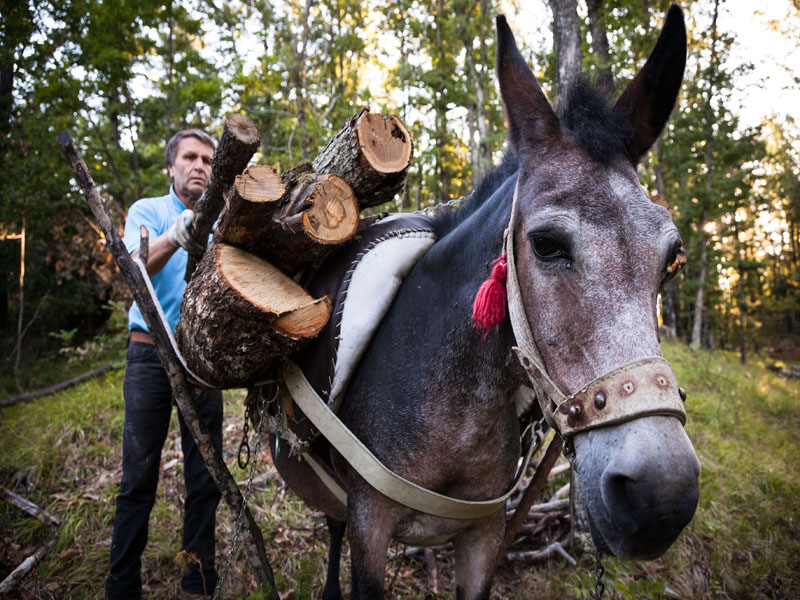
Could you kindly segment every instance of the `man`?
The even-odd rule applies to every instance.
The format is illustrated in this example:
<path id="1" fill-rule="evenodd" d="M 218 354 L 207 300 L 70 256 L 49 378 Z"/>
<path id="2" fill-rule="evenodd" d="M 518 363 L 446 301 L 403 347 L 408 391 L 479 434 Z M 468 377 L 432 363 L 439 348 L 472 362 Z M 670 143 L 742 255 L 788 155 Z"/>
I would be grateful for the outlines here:
<path id="1" fill-rule="evenodd" d="M 171 387 L 139 308 L 134 302 L 129 312 L 130 337 L 124 382 L 125 416 L 123 438 L 123 474 L 117 501 L 110 557 L 110 574 L 106 581 L 106 596 L 110 599 L 137 599 L 141 597 L 141 556 L 147 542 L 149 515 L 155 500 L 162 447 L 168 432 L 172 403 Z M 192 233 L 193 209 L 210 178 L 214 141 L 199 129 L 179 131 L 167 142 L 166 165 L 172 184 L 166 196 L 139 200 L 131 206 L 125 226 L 124 239 L 126 247 L 134 257 L 138 255 L 141 224 L 149 230 L 149 254 L 146 268 L 169 325 L 173 331 L 178 321 L 185 287 L 184 275 L 188 258 L 187 249 L 199 246 Z M 186 492 L 182 549 L 196 556 L 203 568 L 192 559 L 180 582 L 184 599 L 210 597 L 218 580 L 214 564 L 214 540 L 215 516 L 220 494 L 179 411 Z M 206 390 L 195 395 L 199 413 L 217 446 L 221 451 L 222 429 L 222 399 L 219 390 Z"/>

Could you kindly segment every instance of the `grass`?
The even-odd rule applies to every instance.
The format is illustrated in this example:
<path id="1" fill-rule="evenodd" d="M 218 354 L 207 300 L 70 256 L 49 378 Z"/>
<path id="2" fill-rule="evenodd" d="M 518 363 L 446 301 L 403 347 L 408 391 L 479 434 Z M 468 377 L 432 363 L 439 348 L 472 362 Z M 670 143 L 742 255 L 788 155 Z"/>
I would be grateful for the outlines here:
<path id="1" fill-rule="evenodd" d="M 666 343 L 663 350 L 689 394 L 687 431 L 702 463 L 700 504 L 695 518 L 668 553 L 657 561 L 636 563 L 605 559 L 607 598 L 663 598 L 668 588 L 684 599 L 800 598 L 800 384 L 775 377 L 758 359 L 743 367 L 732 353 L 692 351 L 678 343 Z M 61 526 L 44 525 L 6 502 L 0 502 L 0 579 L 44 542 L 55 540 L 53 550 L 8 598 L 102 598 L 120 467 L 122 420 L 122 370 L 118 370 L 58 394 L 0 411 L 0 482 L 61 518 Z M 253 492 L 251 508 L 262 529 L 281 598 L 318 598 L 324 582 L 327 532 L 322 514 L 310 511 L 274 477 Z M 143 559 L 143 576 L 150 598 L 177 598 L 181 568 L 175 561 L 180 549 L 183 486 L 179 440 L 175 416 L 162 455 L 162 469 L 157 501 L 151 517 L 150 540 Z M 496 574 L 492 599 L 525 599 L 588 598 L 594 585 L 593 557 L 575 553 L 580 565 L 574 569 L 558 558 L 539 566 L 504 562 Z M 387 575 L 392 598 L 427 598 L 425 560 L 420 555 L 391 562 Z M 227 392 L 225 406 L 225 459 L 238 481 L 248 476 L 234 464 L 241 433 L 243 393 Z M 237 547 L 225 587 L 226 598 L 259 597 L 242 548 Z M 218 565 L 224 564 L 233 536 L 233 518 L 225 505 L 218 512 L 217 549 Z M 439 556 L 439 589 L 443 597 L 452 597 L 452 558 Z M 349 590 L 349 567 L 345 545 L 342 588 Z M 271 470 L 267 450 L 263 450 L 258 474 Z M 564 474 L 550 484 L 549 494 L 568 480 Z"/>

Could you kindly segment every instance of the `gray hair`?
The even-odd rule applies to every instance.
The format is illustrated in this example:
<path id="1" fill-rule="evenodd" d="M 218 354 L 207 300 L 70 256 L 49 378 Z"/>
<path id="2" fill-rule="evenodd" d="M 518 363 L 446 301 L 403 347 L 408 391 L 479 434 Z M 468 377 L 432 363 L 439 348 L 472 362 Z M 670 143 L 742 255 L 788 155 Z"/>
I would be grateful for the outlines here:
<path id="1" fill-rule="evenodd" d="M 174 165 L 175 158 L 180 141 L 188 137 L 193 137 L 197 139 L 201 142 L 215 149 L 216 145 L 214 141 L 208 134 L 201 130 L 197 129 L 187 129 L 180 131 L 173 135 L 171 139 L 167 142 L 165 161 L 167 167 Z"/>

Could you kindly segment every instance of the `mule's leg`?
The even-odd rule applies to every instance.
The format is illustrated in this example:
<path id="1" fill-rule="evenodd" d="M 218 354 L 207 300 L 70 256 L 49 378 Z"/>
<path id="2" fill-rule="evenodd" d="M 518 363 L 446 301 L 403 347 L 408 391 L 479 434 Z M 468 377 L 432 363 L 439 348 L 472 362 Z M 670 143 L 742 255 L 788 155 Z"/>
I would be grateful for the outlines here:
<path id="1" fill-rule="evenodd" d="M 500 510 L 495 516 L 489 518 L 482 524 L 461 534 L 454 540 L 456 568 L 456 600 L 488 600 L 490 596 L 490 589 L 496 563 L 496 559 L 502 543 L 504 528 L 504 511 Z"/>
<path id="2" fill-rule="evenodd" d="M 377 492 L 371 494 L 357 497 L 350 495 L 348 499 L 348 538 L 350 546 L 352 570 L 352 583 L 351 600 L 380 600 L 383 596 L 383 587 L 388 549 L 395 523 L 395 514 L 384 497 L 376 498 Z"/>
<path id="3" fill-rule="evenodd" d="M 326 520 L 330 535 L 328 565 L 326 581 L 322 595 L 323 600 L 340 600 L 342 596 L 340 585 L 340 561 L 342 544 L 346 528 L 346 523 L 326 516 Z"/>

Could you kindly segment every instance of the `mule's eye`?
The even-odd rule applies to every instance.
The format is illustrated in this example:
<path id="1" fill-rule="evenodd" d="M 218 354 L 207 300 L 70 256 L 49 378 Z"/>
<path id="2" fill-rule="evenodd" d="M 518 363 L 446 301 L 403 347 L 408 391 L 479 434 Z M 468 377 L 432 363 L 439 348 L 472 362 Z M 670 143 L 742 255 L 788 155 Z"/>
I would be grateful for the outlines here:
<path id="1" fill-rule="evenodd" d="M 531 243 L 534 253 L 538 259 L 545 261 L 549 261 L 561 258 L 569 258 L 569 253 L 566 244 L 551 234 L 541 233 L 531 233 L 528 237 Z"/>

